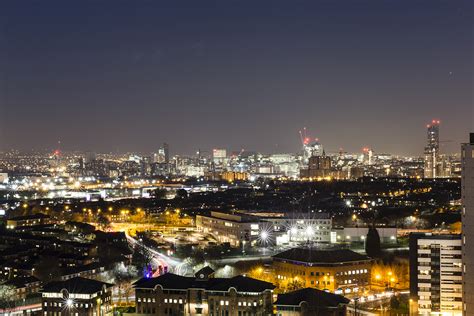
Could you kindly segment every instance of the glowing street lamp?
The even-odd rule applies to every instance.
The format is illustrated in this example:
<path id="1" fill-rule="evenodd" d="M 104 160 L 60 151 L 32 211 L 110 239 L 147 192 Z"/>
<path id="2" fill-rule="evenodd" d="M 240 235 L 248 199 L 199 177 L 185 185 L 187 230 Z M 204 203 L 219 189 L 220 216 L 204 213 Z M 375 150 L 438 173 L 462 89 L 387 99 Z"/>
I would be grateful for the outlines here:
<path id="1" fill-rule="evenodd" d="M 297 233 L 297 228 L 296 227 L 292 227 L 290 230 L 291 234 L 296 235 Z"/>
<path id="2" fill-rule="evenodd" d="M 74 302 L 73 301 L 72 299 L 68 298 L 66 301 L 66 305 L 69 309 L 70 308 L 72 307 Z"/>

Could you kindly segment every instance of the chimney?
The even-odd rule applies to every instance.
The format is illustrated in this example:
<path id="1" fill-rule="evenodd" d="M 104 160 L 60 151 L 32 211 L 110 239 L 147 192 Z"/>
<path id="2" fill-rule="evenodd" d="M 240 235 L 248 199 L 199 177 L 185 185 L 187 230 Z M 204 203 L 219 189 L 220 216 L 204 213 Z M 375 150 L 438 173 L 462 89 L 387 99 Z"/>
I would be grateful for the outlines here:
<path id="1" fill-rule="evenodd" d="M 470 144 L 474 144 L 474 133 L 470 133 Z"/>

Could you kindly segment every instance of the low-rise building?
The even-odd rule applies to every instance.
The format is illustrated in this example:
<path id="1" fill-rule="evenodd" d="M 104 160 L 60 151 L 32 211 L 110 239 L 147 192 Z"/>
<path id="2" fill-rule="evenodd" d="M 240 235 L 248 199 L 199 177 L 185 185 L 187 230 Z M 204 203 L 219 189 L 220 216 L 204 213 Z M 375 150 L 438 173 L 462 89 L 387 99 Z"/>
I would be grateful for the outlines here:
<path id="1" fill-rule="evenodd" d="M 415 311 L 421 315 L 447 315 L 458 316 L 462 315 L 462 300 L 463 294 L 462 285 L 462 243 L 460 235 L 438 235 L 417 233 L 410 235 L 410 297 L 414 303 L 410 305 Z"/>
<path id="2" fill-rule="evenodd" d="M 9 229 L 14 229 L 18 227 L 33 226 L 51 224 L 54 222 L 50 217 L 51 216 L 41 213 L 31 215 L 14 217 L 7 219 L 7 223 L 6 227 Z"/>
<path id="3" fill-rule="evenodd" d="M 206 269 L 197 272 L 195 277 L 186 277 L 168 273 L 155 278 L 144 278 L 134 283 L 137 315 L 183 315 L 202 316 L 206 315 L 213 316 L 227 316 L 260 315 L 265 316 L 273 314 L 273 290 L 275 286 L 270 283 L 242 276 L 238 276 L 231 278 L 212 278 L 212 269 L 206 272 Z"/>
<path id="4" fill-rule="evenodd" d="M 42 290 L 42 308 L 44 316 L 56 316 L 60 315 L 81 316 L 95 316 L 112 315 L 111 289 L 113 285 L 95 280 L 78 277 L 62 281 L 57 281 L 46 284 Z"/>
<path id="5" fill-rule="evenodd" d="M 22 276 L 16 277 L 11 279 L 4 283 L 6 285 L 13 286 L 15 289 L 15 300 L 26 299 L 27 297 L 36 293 L 40 290 L 41 282 L 39 279 L 33 276 Z"/>
<path id="6" fill-rule="evenodd" d="M 263 217 L 264 220 L 270 224 L 274 234 L 275 234 L 275 241 L 276 245 L 287 244 L 298 244 L 304 242 L 314 242 L 329 243 L 331 239 L 331 234 L 332 220 L 328 213 L 298 213 L 294 214 L 281 216 L 271 216 Z"/>
<path id="7" fill-rule="evenodd" d="M 276 316 L 311 316 L 315 315 L 336 316 L 346 316 L 346 308 L 350 301 L 346 298 L 340 295 L 338 295 L 312 288 L 306 288 L 287 293 L 279 294 L 274 306 L 274 310 L 276 311 Z"/>
<path id="8" fill-rule="evenodd" d="M 342 228 L 333 228 L 331 232 L 331 237 L 330 239 L 331 243 L 364 243 L 367 236 L 368 231 L 369 227 L 346 227 Z M 398 232 L 396 227 L 376 227 L 380 237 L 381 244 L 397 244 L 397 234 Z"/>
<path id="9" fill-rule="evenodd" d="M 347 295 L 368 289 L 372 264 L 372 260 L 366 256 L 347 249 L 336 249 L 324 250 L 314 249 L 310 247 L 302 247 L 288 250 L 273 256 L 273 265 L 277 278 L 283 282 L 294 282 L 303 287 L 309 287 L 327 291 L 334 293 Z"/>
<path id="10" fill-rule="evenodd" d="M 213 211 L 209 216 L 199 215 L 196 216 L 196 226 L 199 230 L 212 235 L 221 243 L 228 243 L 234 247 L 241 247 L 246 244 L 249 245 L 253 244 L 258 238 L 260 230 L 260 222 L 258 218 L 240 213 L 228 213 Z"/>

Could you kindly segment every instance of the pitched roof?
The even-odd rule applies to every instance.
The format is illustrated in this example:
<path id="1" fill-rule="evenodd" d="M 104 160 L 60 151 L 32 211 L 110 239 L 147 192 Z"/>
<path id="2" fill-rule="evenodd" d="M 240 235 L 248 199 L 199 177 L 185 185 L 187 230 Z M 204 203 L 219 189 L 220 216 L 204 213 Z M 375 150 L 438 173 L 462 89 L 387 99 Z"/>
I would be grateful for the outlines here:
<path id="1" fill-rule="evenodd" d="M 42 213 L 37 213 L 35 214 L 23 216 L 12 217 L 7 220 L 28 220 L 39 219 L 50 218 L 50 216 Z"/>
<path id="2" fill-rule="evenodd" d="M 204 267 L 195 273 L 195 276 L 198 277 L 202 274 L 202 275 L 207 276 L 212 275 L 215 271 L 215 270 L 208 266 L 206 266 Z"/>
<path id="3" fill-rule="evenodd" d="M 318 250 L 320 249 L 304 248 L 294 248 L 277 254 L 272 257 L 275 259 L 279 259 L 296 261 L 309 263 L 322 264 L 330 264 L 347 262 L 358 261 L 371 260 L 366 256 L 347 249 Z"/>
<path id="4" fill-rule="evenodd" d="M 96 293 L 102 290 L 104 286 L 108 288 L 114 285 L 108 283 L 102 282 L 96 280 L 79 277 L 75 277 L 64 281 L 57 281 L 46 284 L 43 288 L 42 292 L 50 292 L 57 293 L 61 291 L 62 289 L 66 289 L 69 293 L 82 294 L 91 294 Z"/>
<path id="5" fill-rule="evenodd" d="M 41 281 L 37 278 L 33 276 L 21 276 L 10 279 L 5 284 L 14 286 L 16 288 L 20 288 L 24 287 L 29 284 L 40 282 Z"/>
<path id="6" fill-rule="evenodd" d="M 231 278 L 214 278 L 203 280 L 197 279 L 193 277 L 187 277 L 181 276 L 171 273 L 167 273 L 155 278 L 142 278 L 134 283 L 135 288 L 146 288 L 151 289 L 158 285 L 162 286 L 165 289 L 180 289 L 185 290 L 191 288 L 200 288 L 208 290 L 223 291 L 227 291 L 231 288 L 235 288 L 239 292 L 262 292 L 266 290 L 271 290 L 275 288 L 273 284 L 247 277 L 242 276 L 238 276 Z"/>
<path id="7" fill-rule="evenodd" d="M 325 307 L 336 307 L 341 304 L 348 304 L 350 300 L 342 296 L 330 293 L 316 289 L 312 288 L 306 288 L 283 294 L 279 294 L 277 300 L 274 304 L 276 305 L 293 306 L 299 306 L 302 302 L 306 302 L 310 307 L 324 308 Z"/>

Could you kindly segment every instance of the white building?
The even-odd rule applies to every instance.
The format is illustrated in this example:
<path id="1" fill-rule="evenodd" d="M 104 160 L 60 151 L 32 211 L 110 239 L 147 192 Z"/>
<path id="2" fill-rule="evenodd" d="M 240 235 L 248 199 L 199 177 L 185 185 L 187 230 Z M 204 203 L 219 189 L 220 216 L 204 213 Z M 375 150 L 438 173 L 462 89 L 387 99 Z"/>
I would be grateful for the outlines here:
<path id="1" fill-rule="evenodd" d="M 210 216 L 198 215 L 196 217 L 196 226 L 199 230 L 212 235 L 221 243 L 228 243 L 234 247 L 243 247 L 247 244 L 249 246 L 255 243 L 259 237 L 260 231 L 260 223 L 259 219 L 244 214 L 234 213 L 228 213 L 212 211 Z"/>
<path id="2" fill-rule="evenodd" d="M 329 243 L 332 224 L 332 219 L 328 214 L 324 213 L 294 214 L 290 216 L 280 213 L 271 213 L 267 214 L 254 214 L 261 217 L 265 222 L 264 229 L 269 230 L 269 233 L 273 238 L 272 242 L 278 245 L 290 244 L 295 245 L 306 242 L 314 242 Z"/>
<path id="3" fill-rule="evenodd" d="M 470 133 L 470 142 L 462 145 L 462 151 L 461 155 L 462 163 L 462 226 L 463 250 L 463 263 L 464 267 L 463 271 L 464 293 L 464 315 L 469 316 L 474 315 L 474 133 Z"/>
<path id="4" fill-rule="evenodd" d="M 439 315 L 462 316 L 462 244 L 460 235 L 410 234 L 410 296 L 413 302 L 410 307 L 412 309 L 411 314 L 422 315 Z"/>
<path id="5" fill-rule="evenodd" d="M 212 159 L 214 164 L 217 165 L 222 165 L 226 164 L 227 156 L 227 150 L 225 149 L 213 149 L 212 154 Z"/>
<path id="6" fill-rule="evenodd" d="M 207 169 L 206 167 L 202 166 L 187 165 L 185 168 L 184 175 L 190 177 L 200 177 L 204 176 Z"/>
<path id="7" fill-rule="evenodd" d="M 8 173 L 0 173 L 0 183 L 6 183 L 4 184 L 8 183 L 9 178 Z"/>
<path id="8" fill-rule="evenodd" d="M 331 235 L 331 243 L 350 242 L 348 243 L 359 242 L 365 242 L 365 239 L 368 233 L 368 227 L 346 227 L 342 228 L 336 228 L 332 230 Z M 380 238 L 381 244 L 393 244 L 397 243 L 397 227 L 376 227 Z"/>

